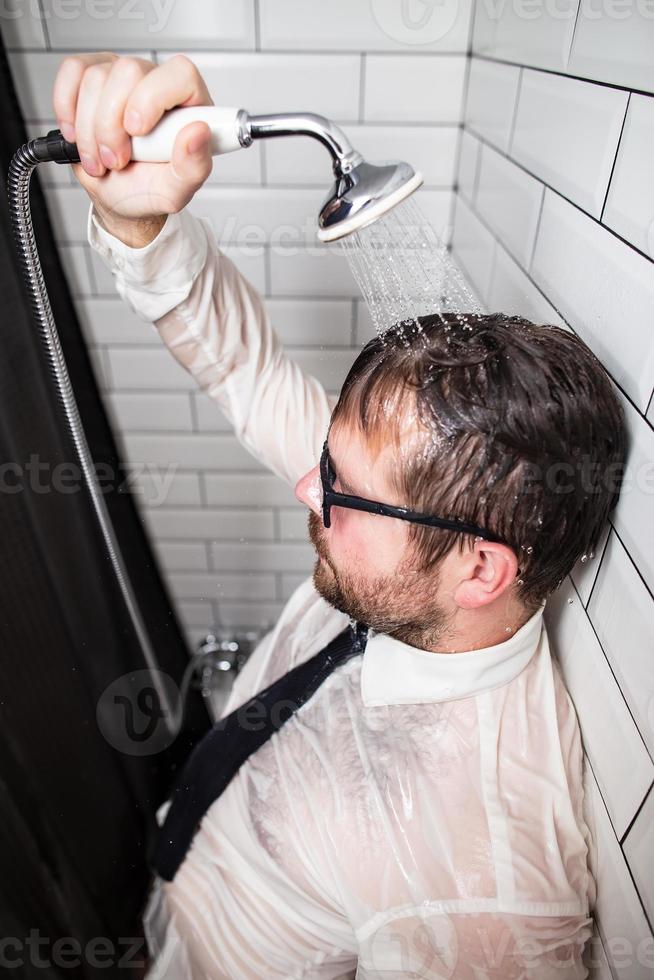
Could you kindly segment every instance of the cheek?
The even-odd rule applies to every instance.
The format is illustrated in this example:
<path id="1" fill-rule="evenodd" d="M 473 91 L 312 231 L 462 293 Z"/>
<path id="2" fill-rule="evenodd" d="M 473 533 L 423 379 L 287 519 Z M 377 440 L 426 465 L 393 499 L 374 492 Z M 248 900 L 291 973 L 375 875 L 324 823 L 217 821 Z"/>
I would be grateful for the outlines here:
<path id="1" fill-rule="evenodd" d="M 337 508 L 333 508 L 329 544 L 330 550 L 335 562 L 339 562 L 350 569 L 369 574 L 383 575 L 393 570 L 404 553 L 405 535 L 403 528 L 395 526 L 397 522 L 392 522 L 390 518 Z"/>

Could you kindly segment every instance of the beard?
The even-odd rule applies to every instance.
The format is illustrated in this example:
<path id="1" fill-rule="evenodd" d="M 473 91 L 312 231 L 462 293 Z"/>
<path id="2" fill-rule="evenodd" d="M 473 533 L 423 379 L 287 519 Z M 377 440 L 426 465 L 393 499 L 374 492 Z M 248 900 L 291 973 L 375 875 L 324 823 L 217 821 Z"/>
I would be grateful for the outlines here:
<path id="1" fill-rule="evenodd" d="M 309 537 L 319 556 L 313 571 L 313 580 L 316 590 L 330 605 L 358 622 L 407 644 L 423 649 L 429 649 L 442 643 L 452 618 L 436 600 L 438 581 L 438 570 L 418 571 L 409 560 L 403 561 L 392 575 L 367 578 L 359 574 L 337 569 L 331 559 L 324 538 L 324 528 L 320 517 L 311 510 L 308 520 Z"/>

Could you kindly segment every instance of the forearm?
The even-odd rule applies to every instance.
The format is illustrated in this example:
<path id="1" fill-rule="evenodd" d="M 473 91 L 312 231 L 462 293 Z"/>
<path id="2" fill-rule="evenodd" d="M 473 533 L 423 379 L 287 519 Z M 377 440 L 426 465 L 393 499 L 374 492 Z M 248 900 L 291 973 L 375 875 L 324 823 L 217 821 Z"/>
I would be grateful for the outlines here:
<path id="1" fill-rule="evenodd" d="M 307 375 L 285 354 L 264 307 L 261 297 L 218 247 L 209 222 L 184 211 L 168 217 L 157 236 L 142 248 L 130 247 L 95 232 L 89 212 L 89 239 L 113 271 L 117 290 L 140 318 L 154 322 L 159 335 L 176 359 L 223 410 L 243 445 L 266 466 L 292 485 L 317 462 L 333 405 L 321 384 L 312 375 Z"/>

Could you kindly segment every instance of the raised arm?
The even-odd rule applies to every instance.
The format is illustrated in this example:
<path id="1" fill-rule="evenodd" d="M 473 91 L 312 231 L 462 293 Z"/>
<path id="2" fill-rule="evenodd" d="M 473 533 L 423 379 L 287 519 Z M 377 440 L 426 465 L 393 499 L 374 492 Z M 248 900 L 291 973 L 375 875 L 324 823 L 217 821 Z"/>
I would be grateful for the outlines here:
<path id="1" fill-rule="evenodd" d="M 159 234 L 144 248 L 131 247 L 106 231 L 91 205 L 88 220 L 88 240 L 114 274 L 117 291 L 139 317 L 152 322 L 171 353 L 225 413 L 239 440 L 256 458 L 291 485 L 316 464 L 334 403 L 314 376 L 304 374 L 284 352 L 259 294 L 219 249 L 210 223 L 186 210 L 168 216 Z"/>

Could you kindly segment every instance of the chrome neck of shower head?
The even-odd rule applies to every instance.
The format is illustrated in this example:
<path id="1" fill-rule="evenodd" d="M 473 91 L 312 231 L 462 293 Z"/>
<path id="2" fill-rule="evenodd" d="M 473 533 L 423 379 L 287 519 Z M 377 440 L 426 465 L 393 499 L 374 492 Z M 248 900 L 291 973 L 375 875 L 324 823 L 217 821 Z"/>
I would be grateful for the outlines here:
<path id="1" fill-rule="evenodd" d="M 333 172 L 337 178 L 349 173 L 364 160 L 362 155 L 353 148 L 343 131 L 326 117 L 311 113 L 288 113 L 257 115 L 249 115 L 244 109 L 239 116 L 239 139 L 242 146 L 249 146 L 253 140 L 286 136 L 308 136 L 317 140 L 327 149 L 332 158 Z"/>

